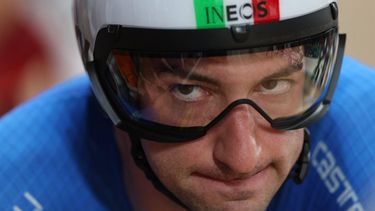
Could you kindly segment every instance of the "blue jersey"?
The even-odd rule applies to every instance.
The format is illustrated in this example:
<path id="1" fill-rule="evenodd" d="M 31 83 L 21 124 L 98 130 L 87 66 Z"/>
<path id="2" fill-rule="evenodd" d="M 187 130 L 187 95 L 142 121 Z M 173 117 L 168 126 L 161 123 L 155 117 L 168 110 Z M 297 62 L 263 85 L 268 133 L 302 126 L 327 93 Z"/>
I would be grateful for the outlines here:
<path id="1" fill-rule="evenodd" d="M 91 91 L 88 78 L 84 76 L 60 85 L 12 111 L 0 120 L 0 210 L 131 210 L 122 178 L 121 162 L 113 134 L 113 125 L 98 105 Z M 371 199 L 375 198 L 375 182 L 372 178 L 375 173 L 375 87 L 375 72 L 349 58 L 345 58 L 342 73 L 330 110 L 324 118 L 309 128 L 312 134 L 311 165 L 308 176 L 302 185 L 295 185 L 292 181 L 287 181 L 271 203 L 269 210 L 304 210 L 371 210 L 375 205 Z"/>
<path id="2" fill-rule="evenodd" d="M 104 112 L 99 108 L 91 91 L 88 77 L 81 77 L 61 85 L 14 110 L 0 120 L 0 210 L 113 210 L 131 210 L 128 203 L 122 180 L 120 158 L 114 139 L 112 122 L 103 116 Z"/>

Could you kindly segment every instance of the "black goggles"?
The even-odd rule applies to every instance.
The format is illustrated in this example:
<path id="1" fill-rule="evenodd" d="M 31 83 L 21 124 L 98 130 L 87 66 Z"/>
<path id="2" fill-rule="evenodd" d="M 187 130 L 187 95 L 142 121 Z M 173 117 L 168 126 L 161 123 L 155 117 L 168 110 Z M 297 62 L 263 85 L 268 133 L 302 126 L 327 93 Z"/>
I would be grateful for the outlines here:
<path id="1" fill-rule="evenodd" d="M 341 67 L 345 42 L 345 35 L 339 35 L 335 28 L 322 34 L 305 39 L 271 46 L 237 50 L 193 52 L 152 52 L 116 49 L 111 50 L 104 65 L 91 76 L 95 88 L 96 83 L 100 84 L 102 89 L 96 91 L 97 96 L 102 96 L 100 100 L 117 126 L 127 131 L 134 132 L 143 138 L 163 142 L 175 142 L 192 140 L 204 136 L 211 127 L 221 120 L 234 109 L 239 110 L 254 120 L 256 124 L 267 126 L 281 130 L 291 130 L 305 127 L 320 118 L 326 111 L 331 101 Z"/>

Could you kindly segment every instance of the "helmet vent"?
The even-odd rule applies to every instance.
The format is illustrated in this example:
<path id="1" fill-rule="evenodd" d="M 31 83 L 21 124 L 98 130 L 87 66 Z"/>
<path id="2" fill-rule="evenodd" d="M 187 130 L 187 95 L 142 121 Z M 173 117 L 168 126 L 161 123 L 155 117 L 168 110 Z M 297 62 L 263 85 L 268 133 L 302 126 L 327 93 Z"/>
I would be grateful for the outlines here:
<path id="1" fill-rule="evenodd" d="M 233 38 L 235 41 L 241 43 L 246 41 L 248 37 L 249 33 L 249 30 L 247 30 L 251 27 L 246 27 L 249 25 L 234 25 L 236 26 L 231 26 L 231 30 Z"/>

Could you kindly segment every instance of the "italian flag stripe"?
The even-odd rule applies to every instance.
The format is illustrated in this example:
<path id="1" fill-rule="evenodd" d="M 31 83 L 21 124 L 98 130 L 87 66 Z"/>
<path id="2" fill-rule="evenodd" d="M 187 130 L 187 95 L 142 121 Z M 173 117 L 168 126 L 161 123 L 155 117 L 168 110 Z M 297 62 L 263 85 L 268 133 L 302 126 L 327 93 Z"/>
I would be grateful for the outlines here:
<path id="1" fill-rule="evenodd" d="M 257 24 L 273 22 L 276 22 L 280 20 L 280 11 L 279 0 L 252 0 L 252 5 L 256 5 L 256 9 L 254 11 L 254 23 Z M 258 9 L 261 8 L 263 9 Z"/>
<path id="2" fill-rule="evenodd" d="M 194 4 L 196 17 L 197 29 L 203 28 L 224 28 L 225 26 L 224 11 L 224 7 L 223 0 L 194 0 Z"/>
<path id="3" fill-rule="evenodd" d="M 251 24 L 249 25 L 280 21 L 280 13 L 279 0 L 194 0 L 194 5 L 196 20 L 196 24 L 198 29 L 214 28 L 222 28 L 237 24 Z"/>

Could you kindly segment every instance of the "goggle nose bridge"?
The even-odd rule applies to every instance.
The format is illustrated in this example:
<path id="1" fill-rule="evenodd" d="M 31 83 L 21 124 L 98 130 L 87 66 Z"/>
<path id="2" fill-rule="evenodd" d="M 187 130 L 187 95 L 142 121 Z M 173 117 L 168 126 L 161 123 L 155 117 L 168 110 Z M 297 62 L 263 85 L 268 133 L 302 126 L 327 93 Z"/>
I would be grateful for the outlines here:
<path id="1" fill-rule="evenodd" d="M 253 108 L 266 120 L 272 125 L 272 118 L 253 101 L 249 99 L 239 99 L 231 103 L 216 117 L 204 128 L 206 128 L 208 129 L 212 127 L 225 117 L 228 113 L 236 107 L 243 104 L 248 105 L 249 105 Z"/>

